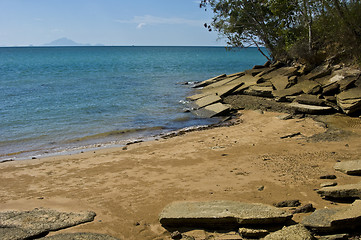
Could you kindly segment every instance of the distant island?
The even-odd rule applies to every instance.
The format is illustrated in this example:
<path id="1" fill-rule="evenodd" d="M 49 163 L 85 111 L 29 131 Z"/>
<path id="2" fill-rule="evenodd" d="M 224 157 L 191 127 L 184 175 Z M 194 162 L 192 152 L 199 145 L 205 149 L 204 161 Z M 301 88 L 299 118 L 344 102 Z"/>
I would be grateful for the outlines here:
<path id="1" fill-rule="evenodd" d="M 49 43 L 43 44 L 43 46 L 91 46 L 93 45 L 89 44 L 78 43 L 72 40 L 65 37 L 63 37 L 55 40 Z M 99 44 L 95 45 L 96 46 L 103 46 L 105 45 Z"/>

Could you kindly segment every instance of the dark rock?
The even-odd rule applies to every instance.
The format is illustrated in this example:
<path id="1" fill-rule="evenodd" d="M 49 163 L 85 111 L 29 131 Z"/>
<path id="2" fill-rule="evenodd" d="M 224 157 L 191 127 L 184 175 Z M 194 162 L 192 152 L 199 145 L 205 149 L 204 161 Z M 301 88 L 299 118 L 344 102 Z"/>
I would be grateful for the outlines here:
<path id="1" fill-rule="evenodd" d="M 330 67 L 328 64 L 323 64 L 325 65 L 321 65 L 315 68 L 308 74 L 306 76 L 309 80 L 313 80 L 317 78 L 321 78 L 327 75 L 331 74 L 332 69 Z"/>
<path id="2" fill-rule="evenodd" d="M 301 205 L 300 201 L 298 200 L 284 200 L 286 201 L 282 201 L 275 204 L 273 205 L 276 207 L 282 208 L 283 207 L 297 207 Z"/>
<path id="3" fill-rule="evenodd" d="M 280 139 L 291 138 L 302 135 L 300 132 L 295 133 L 291 134 L 290 134 L 283 136 L 280 137 Z"/>
<path id="4" fill-rule="evenodd" d="M 325 87 L 323 87 L 322 94 L 325 95 L 333 95 L 339 93 L 339 87 L 340 87 L 339 83 L 335 82 L 336 83 L 333 83 Z"/>
<path id="5" fill-rule="evenodd" d="M 336 175 L 330 174 L 326 175 L 324 175 L 320 176 L 320 179 L 336 179 L 337 178 Z"/>
<path id="6" fill-rule="evenodd" d="M 182 239 L 182 234 L 178 231 L 173 232 L 171 234 L 171 238 L 174 239 Z"/>
<path id="7" fill-rule="evenodd" d="M 291 219 L 292 215 L 274 207 L 262 204 L 254 204 L 229 201 L 211 201 L 209 202 L 175 202 L 164 208 L 159 218 L 161 224 L 165 227 L 192 227 L 197 228 L 201 227 L 212 228 L 226 228 L 228 229 L 242 225 L 275 224 L 285 223 Z"/>
<path id="8" fill-rule="evenodd" d="M 293 211 L 293 214 L 300 213 L 306 213 L 315 211 L 315 209 L 312 204 L 307 204 L 298 208 Z"/>

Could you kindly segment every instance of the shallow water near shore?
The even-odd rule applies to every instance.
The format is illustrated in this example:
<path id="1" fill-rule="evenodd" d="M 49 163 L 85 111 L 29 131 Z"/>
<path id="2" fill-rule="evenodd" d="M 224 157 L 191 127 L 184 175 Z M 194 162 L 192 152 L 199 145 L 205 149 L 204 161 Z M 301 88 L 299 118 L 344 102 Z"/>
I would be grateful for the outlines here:
<path id="1" fill-rule="evenodd" d="M 25 47 L 23 48 L 0 48 L 0 160 L 11 159 L 22 159 L 30 157 L 102 146 L 121 145 L 136 139 L 144 139 L 181 128 L 212 123 L 217 120 L 195 118 L 191 113 L 184 113 L 184 99 L 194 91 L 189 85 L 183 85 L 178 83 L 200 81 L 224 73 L 228 74 L 244 70 L 256 64 L 263 64 L 265 60 L 254 47 L 237 51 L 228 51 L 223 47 Z"/>

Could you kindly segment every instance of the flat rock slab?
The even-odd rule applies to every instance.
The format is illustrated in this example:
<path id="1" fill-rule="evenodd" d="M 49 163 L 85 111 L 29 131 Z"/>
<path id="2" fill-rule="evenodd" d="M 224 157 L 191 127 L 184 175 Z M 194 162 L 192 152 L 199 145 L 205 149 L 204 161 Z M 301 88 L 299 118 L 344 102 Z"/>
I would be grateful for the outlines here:
<path id="1" fill-rule="evenodd" d="M 210 95 L 209 95 L 196 100 L 196 101 L 191 102 L 190 105 L 192 108 L 197 109 L 213 104 L 221 101 L 221 98 L 218 96 L 214 94 Z"/>
<path id="2" fill-rule="evenodd" d="M 349 90 L 342 92 L 341 93 L 337 95 L 337 103 L 346 114 L 351 114 L 361 109 L 361 88 L 359 87 L 355 88 L 353 88 Z"/>
<path id="3" fill-rule="evenodd" d="M 295 225 L 294 225 L 287 227 L 285 227 L 278 231 L 272 233 L 268 235 L 263 239 L 266 240 L 291 240 L 289 239 L 296 240 L 313 240 L 317 238 L 313 237 L 309 230 L 304 227 L 303 225 L 299 224 Z"/>
<path id="4" fill-rule="evenodd" d="M 352 184 L 342 185 L 331 187 L 325 187 L 318 190 L 317 189 L 317 193 L 321 195 L 322 197 L 331 198 L 361 198 L 361 181 L 360 183 Z"/>
<path id="5" fill-rule="evenodd" d="M 361 160 L 356 160 L 352 161 L 349 161 L 339 162 L 335 164 L 334 169 L 338 171 L 342 172 L 349 175 L 361 175 Z"/>
<path id="6" fill-rule="evenodd" d="M 208 202 L 175 202 L 164 208 L 160 215 L 159 219 L 161 224 L 166 227 L 187 227 L 200 228 L 204 227 L 209 228 L 230 228 L 242 225 L 267 224 L 274 224 L 286 222 L 292 218 L 292 214 L 286 212 L 277 208 L 268 205 L 237 202 L 233 201 L 210 201 Z"/>
<path id="7" fill-rule="evenodd" d="M 331 209 L 326 208 L 317 210 L 310 215 L 305 217 L 302 222 L 303 225 L 317 232 L 325 232 L 329 233 L 337 231 L 344 231 L 358 229 L 361 227 L 361 201 L 359 199 L 349 206 L 345 206 Z"/>
<path id="8" fill-rule="evenodd" d="M 11 227 L 7 228 L 0 228 L 0 235 L 2 240 L 15 240 L 30 239 L 44 233 L 44 231 L 40 230 L 27 230 L 19 228 L 14 227 Z M 45 233 L 47 232 L 46 230 Z"/>
<path id="9" fill-rule="evenodd" d="M 222 75 L 217 76 L 203 81 L 195 85 L 194 88 L 204 87 L 209 85 L 210 84 L 214 83 L 227 77 L 227 75 L 226 74 L 222 74 Z"/>
<path id="10" fill-rule="evenodd" d="M 290 108 L 295 110 L 298 112 L 310 114 L 327 114 L 333 111 L 333 108 L 328 106 L 320 106 L 312 105 L 302 104 L 295 102 L 293 102 L 288 105 Z"/>
<path id="11" fill-rule="evenodd" d="M 210 105 L 192 112 L 199 117 L 208 118 L 209 118 L 221 115 L 226 112 L 230 110 L 230 107 L 221 103 L 217 103 Z"/>
<path id="12" fill-rule="evenodd" d="M 19 239 L 24 239 L 44 233 L 78 225 L 87 222 L 93 221 L 96 215 L 95 213 L 90 211 L 78 213 L 73 213 L 59 212 L 54 210 L 40 209 L 35 209 L 30 211 L 24 211 L 20 212 L 18 211 L 0 212 L 0 226 L 1 232 L 8 235 L 12 233 L 16 235 L 11 238 L 2 238 L 2 240 Z"/>
<path id="13" fill-rule="evenodd" d="M 324 100 L 320 99 L 315 95 L 307 94 L 303 94 L 296 97 L 295 101 L 301 104 L 314 105 L 319 106 L 323 106 L 324 104 Z"/>
<path id="14" fill-rule="evenodd" d="M 111 236 L 103 234 L 89 233 L 70 233 L 68 234 L 60 234 L 48 237 L 41 238 L 38 240 L 120 240 L 117 238 L 115 238 Z"/>

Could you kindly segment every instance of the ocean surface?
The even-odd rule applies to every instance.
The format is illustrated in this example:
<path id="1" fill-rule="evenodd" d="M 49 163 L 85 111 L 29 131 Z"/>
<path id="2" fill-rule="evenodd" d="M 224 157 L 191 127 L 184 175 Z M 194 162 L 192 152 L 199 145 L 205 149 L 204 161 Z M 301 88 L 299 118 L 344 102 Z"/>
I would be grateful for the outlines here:
<path id="1" fill-rule="evenodd" d="M 17 160 L 48 155 L 101 147 L 123 145 L 127 142 L 146 138 L 187 127 L 208 124 L 216 121 L 211 119 L 200 119 L 189 113 L 185 113 L 185 97 L 193 93 L 195 89 L 179 83 L 201 81 L 224 73 L 229 74 L 249 68 L 256 64 L 262 64 L 267 60 L 254 48 L 228 51 L 223 47 L 17 47 L 12 48 L 0 48 L 0 161 L 11 159 Z"/>

